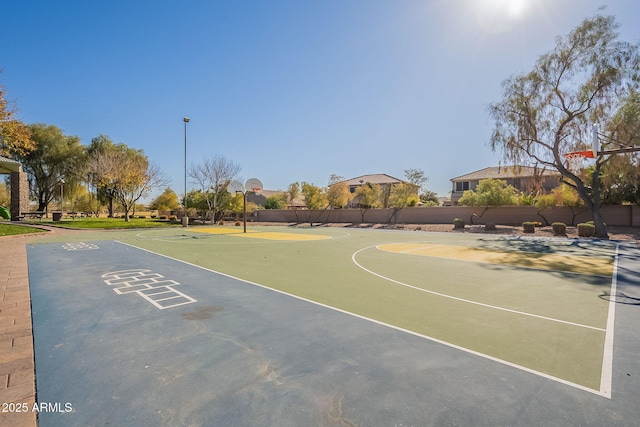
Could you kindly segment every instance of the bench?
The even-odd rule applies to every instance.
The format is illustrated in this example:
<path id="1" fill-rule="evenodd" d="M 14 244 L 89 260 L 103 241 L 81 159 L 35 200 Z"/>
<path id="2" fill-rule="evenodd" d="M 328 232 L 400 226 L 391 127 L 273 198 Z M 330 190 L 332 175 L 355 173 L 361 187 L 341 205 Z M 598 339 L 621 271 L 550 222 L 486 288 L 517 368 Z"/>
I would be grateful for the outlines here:
<path id="1" fill-rule="evenodd" d="M 36 218 L 40 220 L 42 220 L 44 213 L 43 211 L 34 211 L 30 212 L 24 212 L 20 214 L 19 219 L 21 221 L 24 219 L 32 219 Z"/>

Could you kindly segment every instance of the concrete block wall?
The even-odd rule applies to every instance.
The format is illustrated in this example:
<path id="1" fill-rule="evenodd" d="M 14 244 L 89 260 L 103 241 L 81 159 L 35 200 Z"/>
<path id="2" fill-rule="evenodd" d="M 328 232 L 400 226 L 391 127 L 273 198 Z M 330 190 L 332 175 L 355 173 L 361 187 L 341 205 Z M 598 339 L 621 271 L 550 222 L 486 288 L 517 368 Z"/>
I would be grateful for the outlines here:
<path id="1" fill-rule="evenodd" d="M 405 208 L 395 212 L 394 209 L 371 209 L 367 210 L 353 209 L 342 209 L 317 211 L 305 210 L 258 210 L 252 214 L 251 219 L 255 221 L 266 222 L 289 222 L 302 223 L 312 221 L 316 223 L 361 223 L 424 224 L 453 224 L 454 218 L 461 218 L 468 224 L 483 224 L 490 222 L 500 225 L 519 225 L 526 221 L 555 222 L 562 222 L 568 225 L 572 225 L 591 220 L 591 214 L 585 209 L 573 209 L 566 207 L 555 207 L 538 212 L 535 207 L 527 206 L 511 206 L 490 208 L 485 213 L 483 208 L 452 206 L 445 207 Z M 640 206 L 604 206 L 602 212 L 605 221 L 608 225 L 619 226 L 640 226 Z"/>

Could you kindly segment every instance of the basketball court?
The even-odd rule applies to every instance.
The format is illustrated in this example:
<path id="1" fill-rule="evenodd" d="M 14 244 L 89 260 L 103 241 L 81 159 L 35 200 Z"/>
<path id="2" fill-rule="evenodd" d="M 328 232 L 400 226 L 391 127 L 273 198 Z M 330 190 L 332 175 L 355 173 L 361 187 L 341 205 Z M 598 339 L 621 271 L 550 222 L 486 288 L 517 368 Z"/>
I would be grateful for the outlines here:
<path id="1" fill-rule="evenodd" d="M 246 234 L 233 227 L 193 227 L 185 229 L 82 233 L 62 242 L 49 238 L 28 247 L 34 333 L 38 401 L 69 403 L 73 410 L 39 415 L 40 426 L 104 424 L 105 419 L 116 425 L 504 425 L 605 424 L 615 420 L 630 423 L 639 416 L 640 378 L 637 374 L 640 339 L 634 329 L 640 320 L 640 252 L 634 244 L 612 242 L 324 228 L 251 227 Z"/>

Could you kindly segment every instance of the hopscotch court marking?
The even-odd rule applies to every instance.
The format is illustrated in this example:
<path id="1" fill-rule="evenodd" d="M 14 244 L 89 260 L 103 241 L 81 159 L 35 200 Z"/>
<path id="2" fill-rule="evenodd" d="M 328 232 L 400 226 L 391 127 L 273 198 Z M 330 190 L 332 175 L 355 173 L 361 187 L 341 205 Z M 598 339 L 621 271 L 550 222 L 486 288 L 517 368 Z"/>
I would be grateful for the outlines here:
<path id="1" fill-rule="evenodd" d="M 165 309 L 192 303 L 197 302 L 197 300 L 181 292 L 174 289 L 173 286 L 180 285 L 177 281 L 169 279 L 163 280 L 164 276 L 147 269 L 130 269 L 110 272 L 103 274 L 101 277 L 108 286 L 112 286 L 114 291 L 119 295 L 135 293 L 148 301 L 159 309 Z"/>
<path id="2" fill-rule="evenodd" d="M 99 249 L 99 246 L 96 245 L 91 243 L 78 242 L 76 243 L 66 243 L 61 247 L 64 249 L 69 251 L 88 250 L 92 250 Z"/>

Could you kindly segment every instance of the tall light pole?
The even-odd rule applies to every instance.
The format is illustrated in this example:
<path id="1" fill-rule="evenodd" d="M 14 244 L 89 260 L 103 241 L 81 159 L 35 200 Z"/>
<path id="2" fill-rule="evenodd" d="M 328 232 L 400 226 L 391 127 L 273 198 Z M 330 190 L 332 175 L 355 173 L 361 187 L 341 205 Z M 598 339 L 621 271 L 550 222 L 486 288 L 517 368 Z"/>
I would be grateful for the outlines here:
<path id="1" fill-rule="evenodd" d="M 61 216 L 63 213 L 63 189 L 65 182 L 66 181 L 62 178 L 60 178 L 60 194 L 61 192 L 60 201 L 60 208 Z"/>
<path id="2" fill-rule="evenodd" d="M 184 196 L 183 200 L 184 214 L 182 220 L 183 226 L 188 226 L 189 220 L 187 214 L 187 182 L 187 123 L 191 120 L 187 117 L 183 117 L 184 125 Z"/>

